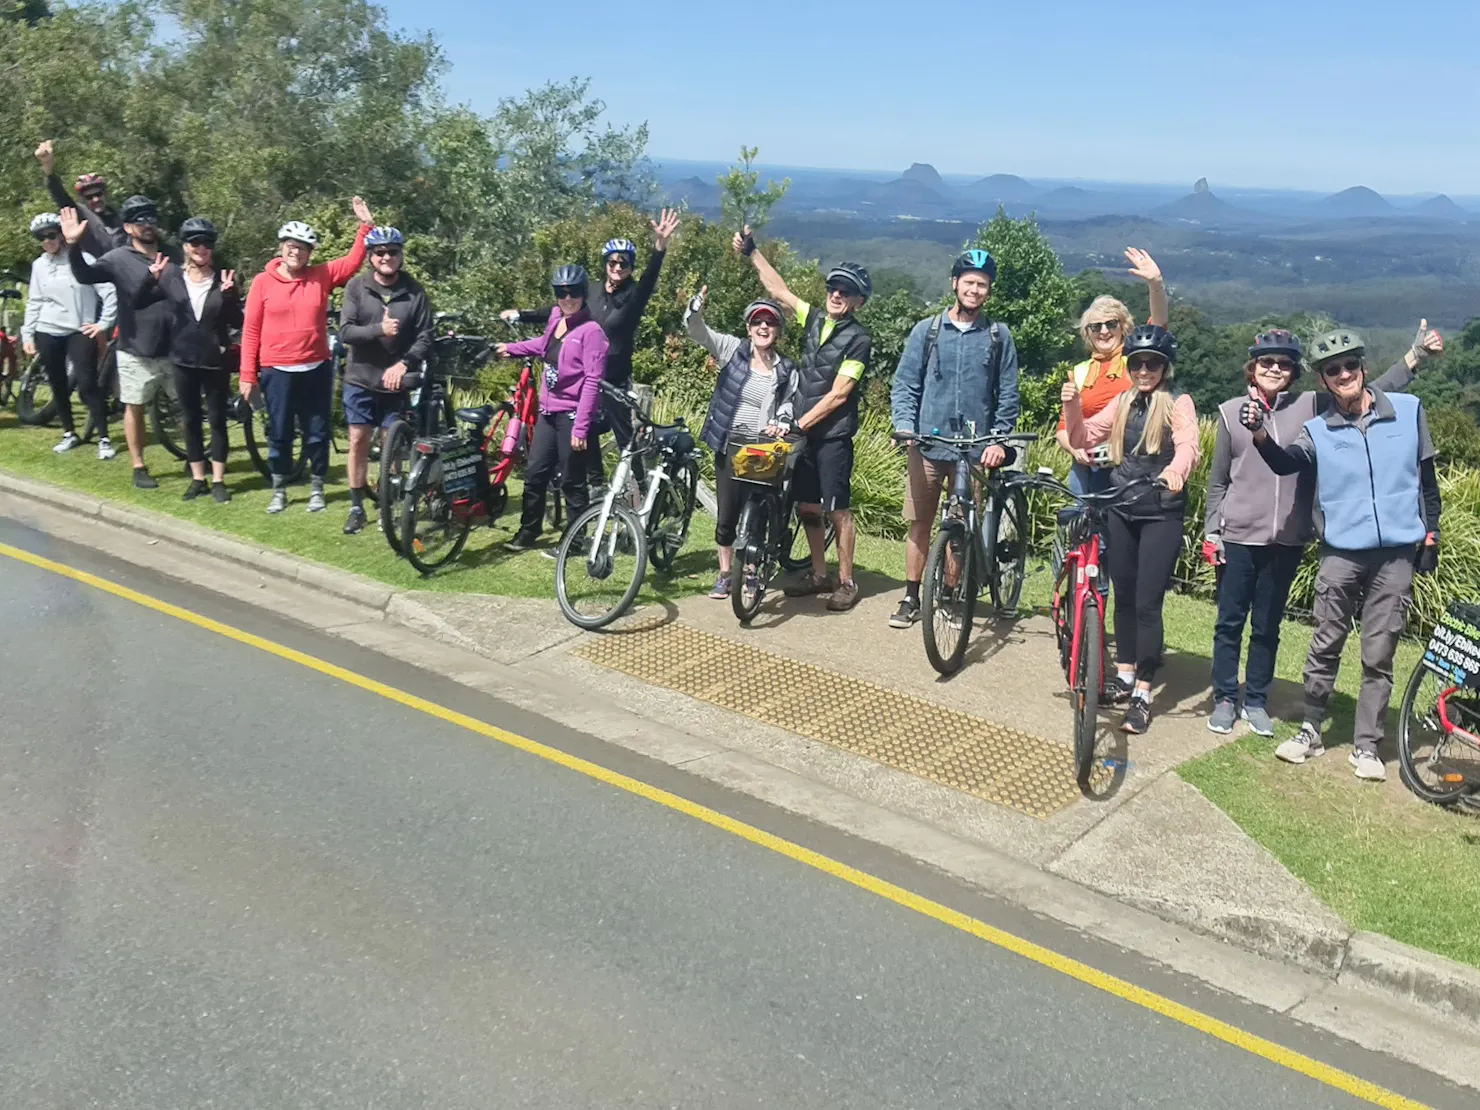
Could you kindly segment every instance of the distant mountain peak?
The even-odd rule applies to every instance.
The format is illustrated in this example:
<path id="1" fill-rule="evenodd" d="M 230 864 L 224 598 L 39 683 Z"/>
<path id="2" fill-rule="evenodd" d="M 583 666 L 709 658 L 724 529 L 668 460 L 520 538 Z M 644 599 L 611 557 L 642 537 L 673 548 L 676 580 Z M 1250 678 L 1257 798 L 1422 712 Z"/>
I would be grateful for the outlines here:
<path id="1" fill-rule="evenodd" d="M 1198 195 L 1211 194 L 1211 190 L 1207 178 L 1204 177 L 1199 179 L 1193 186 L 1193 194 Z"/>
<path id="2" fill-rule="evenodd" d="M 930 164 L 915 162 L 903 174 L 901 179 L 918 183 L 932 189 L 938 190 L 944 187 L 944 182 L 936 169 Z"/>
<path id="3" fill-rule="evenodd" d="M 1410 210 L 1416 215 L 1431 218 L 1464 221 L 1472 218 L 1472 214 L 1461 207 L 1445 194 L 1441 194 L 1420 203 Z"/>
<path id="4" fill-rule="evenodd" d="M 1393 205 L 1378 193 L 1369 187 L 1357 185 L 1325 198 L 1317 203 L 1327 214 L 1339 217 L 1366 217 L 1390 215 L 1395 212 Z"/>

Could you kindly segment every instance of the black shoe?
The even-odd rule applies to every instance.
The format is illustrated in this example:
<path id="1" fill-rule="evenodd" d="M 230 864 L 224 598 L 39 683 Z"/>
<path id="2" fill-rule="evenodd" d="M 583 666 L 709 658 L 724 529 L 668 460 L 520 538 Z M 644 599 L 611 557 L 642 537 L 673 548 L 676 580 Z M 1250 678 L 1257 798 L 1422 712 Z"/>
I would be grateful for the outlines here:
<path id="1" fill-rule="evenodd" d="M 1101 699 L 1104 704 L 1112 706 L 1126 706 L 1132 698 L 1133 686 L 1128 686 L 1117 678 L 1113 678 L 1106 683 Z"/>
<path id="2" fill-rule="evenodd" d="M 232 496 L 227 486 L 222 482 L 215 482 L 212 486 L 212 495 L 215 502 L 219 504 L 231 502 Z"/>
<path id="3" fill-rule="evenodd" d="M 353 506 L 350 511 L 343 527 L 343 535 L 354 535 L 359 533 L 364 529 L 367 519 L 365 511 L 362 506 Z"/>
<path id="4" fill-rule="evenodd" d="M 1122 725 L 1122 730 L 1127 733 L 1136 734 L 1143 734 L 1148 730 L 1151 717 L 1150 704 L 1145 698 L 1133 697 L 1127 710 Z"/>
<path id="5" fill-rule="evenodd" d="M 136 489 L 158 489 L 158 484 L 148 472 L 147 467 L 137 467 L 133 469 L 133 484 Z"/>
<path id="6" fill-rule="evenodd" d="M 204 479 L 192 479 L 183 496 L 182 500 L 191 501 L 205 494 L 209 488 L 208 484 Z"/>
<path id="7" fill-rule="evenodd" d="M 539 535 L 520 531 L 504 545 L 506 550 L 517 553 L 527 551 L 534 547 Z"/>
<path id="8" fill-rule="evenodd" d="M 889 619 L 889 627 L 902 629 L 910 627 L 920 619 L 920 605 L 907 597 L 900 602 L 896 611 Z"/>

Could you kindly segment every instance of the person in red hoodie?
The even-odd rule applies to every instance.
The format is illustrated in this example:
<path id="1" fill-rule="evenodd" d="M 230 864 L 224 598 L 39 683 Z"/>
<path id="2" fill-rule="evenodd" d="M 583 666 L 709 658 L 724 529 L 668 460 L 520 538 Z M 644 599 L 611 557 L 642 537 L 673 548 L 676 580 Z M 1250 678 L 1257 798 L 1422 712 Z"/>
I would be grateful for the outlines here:
<path id="1" fill-rule="evenodd" d="M 287 507 L 287 481 L 293 470 L 293 439 L 296 426 L 304 427 L 303 451 L 310 465 L 311 487 L 308 512 L 325 509 L 324 482 L 327 471 L 333 384 L 333 370 L 327 334 L 327 306 L 332 290 L 343 286 L 358 272 L 365 259 L 365 238 L 373 226 L 373 216 L 362 198 L 353 197 L 353 210 L 360 224 L 353 247 L 344 257 L 323 264 L 309 265 L 318 238 L 312 228 L 300 221 L 290 221 L 279 230 L 280 252 L 252 283 L 246 301 L 240 356 L 240 393 L 249 403 L 260 384 L 269 417 L 269 464 L 274 490 L 266 512 L 279 513 Z"/>

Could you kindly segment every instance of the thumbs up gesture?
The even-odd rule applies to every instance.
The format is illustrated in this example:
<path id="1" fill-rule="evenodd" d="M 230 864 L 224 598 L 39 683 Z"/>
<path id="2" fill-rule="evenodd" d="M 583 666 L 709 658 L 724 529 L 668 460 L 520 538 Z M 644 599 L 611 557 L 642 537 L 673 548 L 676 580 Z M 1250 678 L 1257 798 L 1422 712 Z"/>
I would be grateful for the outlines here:
<path id="1" fill-rule="evenodd" d="M 1438 330 L 1429 328 L 1427 319 L 1422 319 L 1420 323 L 1416 336 L 1410 351 L 1416 360 L 1421 360 L 1444 351 L 1444 339 Z"/>
<path id="2" fill-rule="evenodd" d="M 381 330 L 383 335 L 387 337 L 395 337 L 399 332 L 399 324 L 392 316 L 389 307 L 386 305 L 381 325 Z"/>
<path id="3" fill-rule="evenodd" d="M 1244 402 L 1240 410 L 1240 420 L 1244 427 L 1256 433 L 1263 427 L 1265 415 L 1264 408 L 1258 401 L 1251 399 Z"/>

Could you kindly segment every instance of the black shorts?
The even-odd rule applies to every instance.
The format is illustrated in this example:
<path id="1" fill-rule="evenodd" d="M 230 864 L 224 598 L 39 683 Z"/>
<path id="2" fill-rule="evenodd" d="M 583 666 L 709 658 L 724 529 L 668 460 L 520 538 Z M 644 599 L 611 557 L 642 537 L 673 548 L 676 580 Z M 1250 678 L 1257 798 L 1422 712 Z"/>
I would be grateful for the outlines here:
<path id="1" fill-rule="evenodd" d="M 803 456 L 797 464 L 793 477 L 793 493 L 796 501 L 803 504 L 821 504 L 824 512 L 844 511 L 850 508 L 851 480 L 854 462 L 854 445 L 851 439 L 838 438 L 817 442 L 809 441 Z"/>

